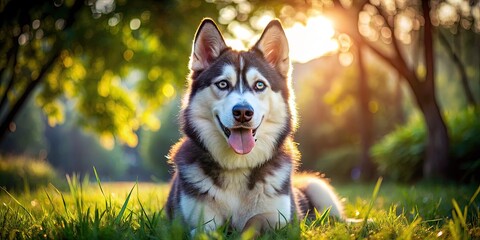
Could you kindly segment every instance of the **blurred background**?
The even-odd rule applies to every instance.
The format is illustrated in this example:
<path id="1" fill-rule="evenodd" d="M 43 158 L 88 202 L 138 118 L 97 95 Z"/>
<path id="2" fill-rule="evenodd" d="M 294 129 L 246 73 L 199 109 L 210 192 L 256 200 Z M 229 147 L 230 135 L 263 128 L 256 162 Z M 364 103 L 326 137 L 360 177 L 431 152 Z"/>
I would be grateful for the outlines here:
<path id="1" fill-rule="evenodd" d="M 302 155 L 301 169 L 322 172 L 335 182 L 368 181 L 382 176 L 389 180 L 407 183 L 425 179 L 436 179 L 469 183 L 480 182 L 480 2 L 473 0 L 424 1 L 414 0 L 247 1 L 185 0 L 142 1 L 114 0 L 64 0 L 42 1 L 6 0 L 0 3 L 0 185 L 9 188 L 31 188 L 74 172 L 82 175 L 91 174 L 94 165 L 103 181 L 168 181 L 171 171 L 166 158 L 170 147 L 181 135 L 177 121 L 180 102 L 188 72 L 187 66 L 195 30 L 203 17 L 210 17 L 218 23 L 228 44 L 237 49 L 246 49 L 254 42 L 273 17 L 282 20 L 290 45 L 293 68 L 293 82 L 299 111 L 300 127 L 295 135 Z"/>

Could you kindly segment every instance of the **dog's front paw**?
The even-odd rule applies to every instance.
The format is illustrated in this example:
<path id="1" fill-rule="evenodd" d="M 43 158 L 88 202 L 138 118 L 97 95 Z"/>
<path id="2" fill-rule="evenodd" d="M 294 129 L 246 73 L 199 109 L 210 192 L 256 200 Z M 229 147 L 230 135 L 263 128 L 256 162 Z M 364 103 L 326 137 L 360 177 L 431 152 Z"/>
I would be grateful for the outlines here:
<path id="1" fill-rule="evenodd" d="M 288 223 L 286 218 L 282 217 L 280 213 L 262 213 L 255 215 L 248 220 L 245 225 L 242 231 L 242 233 L 246 233 L 252 231 L 253 233 L 254 238 L 258 237 L 261 234 L 267 231 L 268 230 L 279 228 L 284 226 Z"/>

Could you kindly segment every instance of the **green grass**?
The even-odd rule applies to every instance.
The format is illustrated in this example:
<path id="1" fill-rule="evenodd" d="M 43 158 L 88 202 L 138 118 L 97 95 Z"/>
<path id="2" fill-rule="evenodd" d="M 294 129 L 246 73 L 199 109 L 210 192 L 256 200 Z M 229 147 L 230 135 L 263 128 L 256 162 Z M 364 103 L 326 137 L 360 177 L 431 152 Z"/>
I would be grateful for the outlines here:
<path id="1" fill-rule="evenodd" d="M 53 182 L 58 185 L 60 184 L 57 172 L 55 170 L 49 163 L 45 161 L 24 156 L 0 156 L 0 186 L 2 186 L 15 191 L 22 191 L 27 193 L 31 190 L 34 190 L 39 187 L 48 185 L 49 182 Z"/>
<path id="2" fill-rule="evenodd" d="M 96 175 L 96 182 L 82 181 L 75 175 L 67 178 L 69 191 L 61 191 L 52 185 L 28 194 L 10 193 L 3 189 L 0 194 L 0 239 L 159 239 L 189 239 L 189 230 L 179 221 L 168 221 L 162 209 L 168 195 L 168 184 L 120 182 L 103 184 Z M 283 228 L 268 232 L 259 239 L 355 239 L 360 238 L 383 239 L 427 239 L 431 238 L 452 239 L 480 239 L 480 202 L 477 196 L 480 189 L 476 186 L 425 183 L 414 186 L 383 183 L 376 184 L 354 184 L 337 186 L 337 191 L 344 197 L 347 217 L 368 220 L 355 224 L 344 223 L 328 218 L 328 213 L 317 213 L 317 219 L 312 220 L 302 219 Z M 229 232 L 227 227 L 223 226 L 213 233 L 198 233 L 194 239 L 252 239 L 252 233 Z"/>

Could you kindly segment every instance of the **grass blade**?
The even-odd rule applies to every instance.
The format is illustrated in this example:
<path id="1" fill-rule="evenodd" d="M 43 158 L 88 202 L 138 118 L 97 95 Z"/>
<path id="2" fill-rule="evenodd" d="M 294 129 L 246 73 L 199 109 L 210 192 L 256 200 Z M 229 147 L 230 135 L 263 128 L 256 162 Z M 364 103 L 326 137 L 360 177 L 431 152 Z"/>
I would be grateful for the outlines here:
<path id="1" fill-rule="evenodd" d="M 155 233 L 154 224 L 153 226 L 153 221 L 151 221 L 143 206 L 143 205 L 140 200 L 139 195 L 140 197 L 139 191 L 139 187 L 137 187 L 137 200 L 141 209 L 142 213 L 146 219 L 148 224 L 147 227 L 154 233 Z M 154 219 L 155 216 L 154 215 L 152 219 Z M 137 183 L 138 185 L 138 180 Z"/>
<path id="2" fill-rule="evenodd" d="M 473 203 L 480 192 L 480 185 L 479 185 L 476 191 L 472 196 L 468 204 L 469 207 L 472 203 Z"/>
<path id="3" fill-rule="evenodd" d="M 456 200 L 454 199 L 452 199 L 452 202 L 454 209 L 461 224 L 465 229 L 468 229 L 466 223 L 466 217 L 462 212 Z"/>
<path id="4" fill-rule="evenodd" d="M 34 217 L 27 208 L 22 205 L 17 199 L 6 190 L 6 188 L 2 187 L 0 187 L 5 193 L 7 193 L 11 199 L 12 199 L 29 215 L 31 219 L 35 221 L 35 218 Z"/>
<path id="5" fill-rule="evenodd" d="M 52 212 L 56 212 L 55 206 L 53 202 L 53 201 L 45 188 L 44 187 L 44 191 L 49 201 L 52 206 Z"/>
<path id="6" fill-rule="evenodd" d="M 97 172 L 96 168 L 93 165 L 93 169 L 96 180 L 102 194 L 104 198 L 105 202 L 105 207 L 107 211 L 110 209 L 109 202 L 105 194 L 101 184 L 101 181 Z"/>
<path id="7" fill-rule="evenodd" d="M 62 200 L 65 212 L 67 216 L 67 217 L 71 217 L 71 215 L 69 211 L 68 210 L 66 202 L 64 196 L 61 192 L 61 191 L 56 188 L 53 184 L 50 184 L 50 185 L 57 193 L 58 194 L 60 195 Z"/>
<path id="8" fill-rule="evenodd" d="M 408 240 L 412 239 L 415 233 L 415 229 L 418 225 L 422 223 L 422 219 L 421 217 L 417 217 L 412 223 L 410 223 L 399 238 L 399 239 L 403 239 Z"/>
<path id="9" fill-rule="evenodd" d="M 139 183 L 135 183 L 135 184 L 130 191 L 120 211 L 115 220 L 115 221 L 117 224 L 120 223 L 121 220 L 128 204 L 129 200 L 134 189 L 137 185 Z"/>
<path id="10" fill-rule="evenodd" d="M 367 226 L 369 215 L 378 196 L 378 195 L 383 179 L 381 176 L 380 179 L 379 177 L 375 186 L 372 194 L 372 198 L 369 204 L 369 206 L 364 219 L 360 234 L 360 237 L 365 237 L 365 234 L 368 232 L 366 228 Z"/>
<path id="11" fill-rule="evenodd" d="M 372 198 L 370 202 L 369 207 L 365 216 L 364 221 L 364 226 L 368 220 L 369 215 L 378 196 L 378 195 L 383 179 L 381 176 L 377 181 L 376 186 L 375 184 L 374 190 L 372 194 Z"/>
<path id="12" fill-rule="evenodd" d="M 93 165 L 93 169 L 95 176 L 97 182 L 102 194 L 106 200 L 105 194 L 102 187 L 100 179 L 95 167 Z"/>
<path id="13" fill-rule="evenodd" d="M 328 221 L 328 217 L 330 216 L 330 212 L 332 207 L 331 206 L 324 210 L 324 211 L 320 217 L 319 218 L 317 217 L 320 221 L 320 225 L 325 225 L 326 221 Z M 318 213 L 317 211 L 316 214 Z"/>

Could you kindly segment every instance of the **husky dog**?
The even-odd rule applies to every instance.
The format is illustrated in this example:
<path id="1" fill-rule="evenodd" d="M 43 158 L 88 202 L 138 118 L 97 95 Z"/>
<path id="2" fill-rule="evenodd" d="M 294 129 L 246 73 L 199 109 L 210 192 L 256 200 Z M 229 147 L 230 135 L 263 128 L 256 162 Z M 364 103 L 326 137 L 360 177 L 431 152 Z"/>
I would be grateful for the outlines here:
<path id="1" fill-rule="evenodd" d="M 292 138 L 296 125 L 296 111 L 290 77 L 290 66 L 288 42 L 281 24 L 278 20 L 271 21 L 255 45 L 249 51 L 235 51 L 228 47 L 215 23 L 210 19 L 204 19 L 197 30 L 194 41 L 189 66 L 191 72 L 188 81 L 188 90 L 185 95 L 180 115 L 184 137 L 171 149 L 169 157 L 175 168 L 171 189 L 165 209 L 169 218 L 179 217 L 195 231 L 195 227 L 202 225 L 207 232 L 227 223 L 234 229 L 241 231 L 253 227 L 259 232 L 274 227 L 281 227 L 295 218 L 300 219 L 315 208 L 321 211 L 329 208 L 332 216 L 343 218 L 343 212 L 341 204 L 333 190 L 326 182 L 316 175 L 295 173 L 296 168 L 300 155 Z"/>

